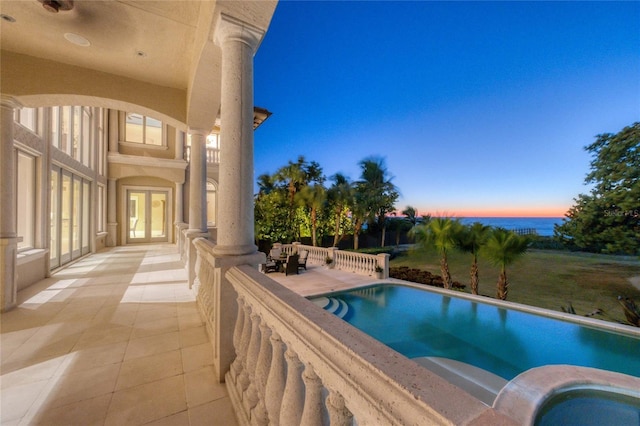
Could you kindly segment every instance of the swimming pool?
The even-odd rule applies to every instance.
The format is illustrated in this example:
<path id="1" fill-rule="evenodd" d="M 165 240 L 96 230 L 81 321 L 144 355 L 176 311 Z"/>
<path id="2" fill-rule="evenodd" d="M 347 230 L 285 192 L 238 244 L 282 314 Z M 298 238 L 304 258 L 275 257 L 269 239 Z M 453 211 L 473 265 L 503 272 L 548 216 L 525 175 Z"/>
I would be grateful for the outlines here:
<path id="1" fill-rule="evenodd" d="M 360 289 L 334 293 L 329 296 L 345 303 L 348 307 L 344 320 L 409 358 L 426 357 L 442 357 L 466 363 L 491 372 L 508 380 L 529 369 L 546 365 L 565 364 L 603 369 L 640 377 L 640 334 L 613 331 L 504 307 L 408 286 L 392 284 L 380 284 Z M 585 319 L 576 315 L 576 320 Z"/>

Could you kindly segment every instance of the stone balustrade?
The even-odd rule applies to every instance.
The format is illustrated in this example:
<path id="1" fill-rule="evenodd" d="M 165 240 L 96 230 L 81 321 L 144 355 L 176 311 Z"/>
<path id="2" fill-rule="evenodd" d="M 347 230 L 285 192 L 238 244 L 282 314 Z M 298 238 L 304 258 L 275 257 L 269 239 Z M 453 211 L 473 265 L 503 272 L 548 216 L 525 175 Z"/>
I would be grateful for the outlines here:
<path id="1" fill-rule="evenodd" d="M 220 163 L 220 149 L 216 148 L 206 147 L 206 161 L 207 165 L 216 165 Z M 186 161 L 190 161 L 191 151 L 191 147 L 186 145 L 185 149 L 184 158 Z"/>
<path id="2" fill-rule="evenodd" d="M 512 424 L 509 420 L 458 388 L 406 358 L 248 266 L 239 266 L 230 269 L 226 276 L 236 291 L 238 308 L 233 337 L 236 356 L 225 378 L 226 384 L 240 424 L 253 425 L 357 425 L 489 424 Z M 484 423 L 486 414 L 490 416 L 490 422 Z"/>
<path id="3" fill-rule="evenodd" d="M 367 276 L 376 276 L 381 279 L 389 277 L 389 255 L 384 253 L 376 255 L 340 250 L 334 247 L 330 248 L 317 247 L 305 245 L 296 242 L 292 244 L 281 244 L 282 253 L 291 254 L 305 250 L 309 252 L 307 260 L 307 264 L 316 265 L 325 265 L 327 258 L 331 259 L 330 268 Z"/>
<path id="4" fill-rule="evenodd" d="M 547 366 L 525 372 L 504 387 L 490 407 L 467 392 L 353 327 L 349 324 L 259 272 L 254 266 L 263 259 L 247 259 L 248 263 L 225 267 L 228 261 L 214 256 L 215 244 L 203 238 L 192 240 L 197 252 L 195 288 L 197 292 L 197 302 L 213 347 L 214 366 L 218 379 L 225 382 L 239 424 L 243 425 L 436 425 L 440 424 L 480 426 L 532 424 L 543 401 L 556 394 L 559 388 L 573 389 L 587 385 L 595 389 L 606 389 L 615 394 L 636 395 L 640 379 L 606 371 L 567 366 Z"/>

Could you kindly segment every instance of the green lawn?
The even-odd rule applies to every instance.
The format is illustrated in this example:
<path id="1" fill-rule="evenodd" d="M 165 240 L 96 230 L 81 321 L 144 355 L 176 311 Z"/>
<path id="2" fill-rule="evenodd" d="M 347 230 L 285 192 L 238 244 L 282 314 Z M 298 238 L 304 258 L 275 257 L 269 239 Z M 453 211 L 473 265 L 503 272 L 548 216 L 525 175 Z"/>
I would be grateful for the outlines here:
<path id="1" fill-rule="evenodd" d="M 617 300 L 618 295 L 631 297 L 640 305 L 640 291 L 632 286 L 628 278 L 640 275 L 640 263 L 639 258 L 546 250 L 531 250 L 507 269 L 509 284 L 508 301 L 561 311 L 561 307 L 571 303 L 577 314 L 584 315 L 600 308 L 606 315 L 596 315 L 595 318 L 626 323 L 623 311 Z M 436 253 L 415 250 L 391 260 L 391 266 L 406 266 L 426 270 L 434 274 L 440 275 L 439 258 Z M 453 251 L 448 258 L 453 279 L 466 285 L 466 291 L 470 293 L 469 282 L 469 273 L 471 262 L 471 255 Z M 479 294 L 494 297 L 499 270 L 481 258 L 479 262 L 480 280 Z"/>

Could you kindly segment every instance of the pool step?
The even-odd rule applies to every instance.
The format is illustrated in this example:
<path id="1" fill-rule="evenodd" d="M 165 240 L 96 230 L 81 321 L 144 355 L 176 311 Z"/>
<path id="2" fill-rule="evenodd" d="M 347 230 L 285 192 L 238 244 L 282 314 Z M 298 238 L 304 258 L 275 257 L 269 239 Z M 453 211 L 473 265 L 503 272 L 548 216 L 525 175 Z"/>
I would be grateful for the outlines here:
<path id="1" fill-rule="evenodd" d="M 320 297 L 312 299 L 312 300 L 316 305 L 337 316 L 340 318 L 344 318 L 349 312 L 349 307 L 347 303 L 343 300 L 331 297 Z"/>
<path id="2" fill-rule="evenodd" d="M 414 361 L 457 386 L 465 390 L 489 406 L 492 406 L 497 395 L 508 382 L 503 378 L 483 369 L 456 360 L 439 357 L 419 357 L 413 359 Z"/>

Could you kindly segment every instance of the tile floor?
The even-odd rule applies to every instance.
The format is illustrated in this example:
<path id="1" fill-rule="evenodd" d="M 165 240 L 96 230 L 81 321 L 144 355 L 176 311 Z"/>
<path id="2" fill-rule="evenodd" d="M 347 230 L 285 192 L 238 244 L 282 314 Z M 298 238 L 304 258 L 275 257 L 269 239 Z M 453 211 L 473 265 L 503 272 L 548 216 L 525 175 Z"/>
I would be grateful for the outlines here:
<path id="1" fill-rule="evenodd" d="M 194 296 L 186 284 L 186 274 L 173 244 L 118 247 L 85 258 L 19 293 L 19 307 L 1 316 L 1 391 L 0 424 L 7 425 L 235 425 L 236 421 L 224 384 L 215 382 L 210 343 L 196 307 Z"/>

